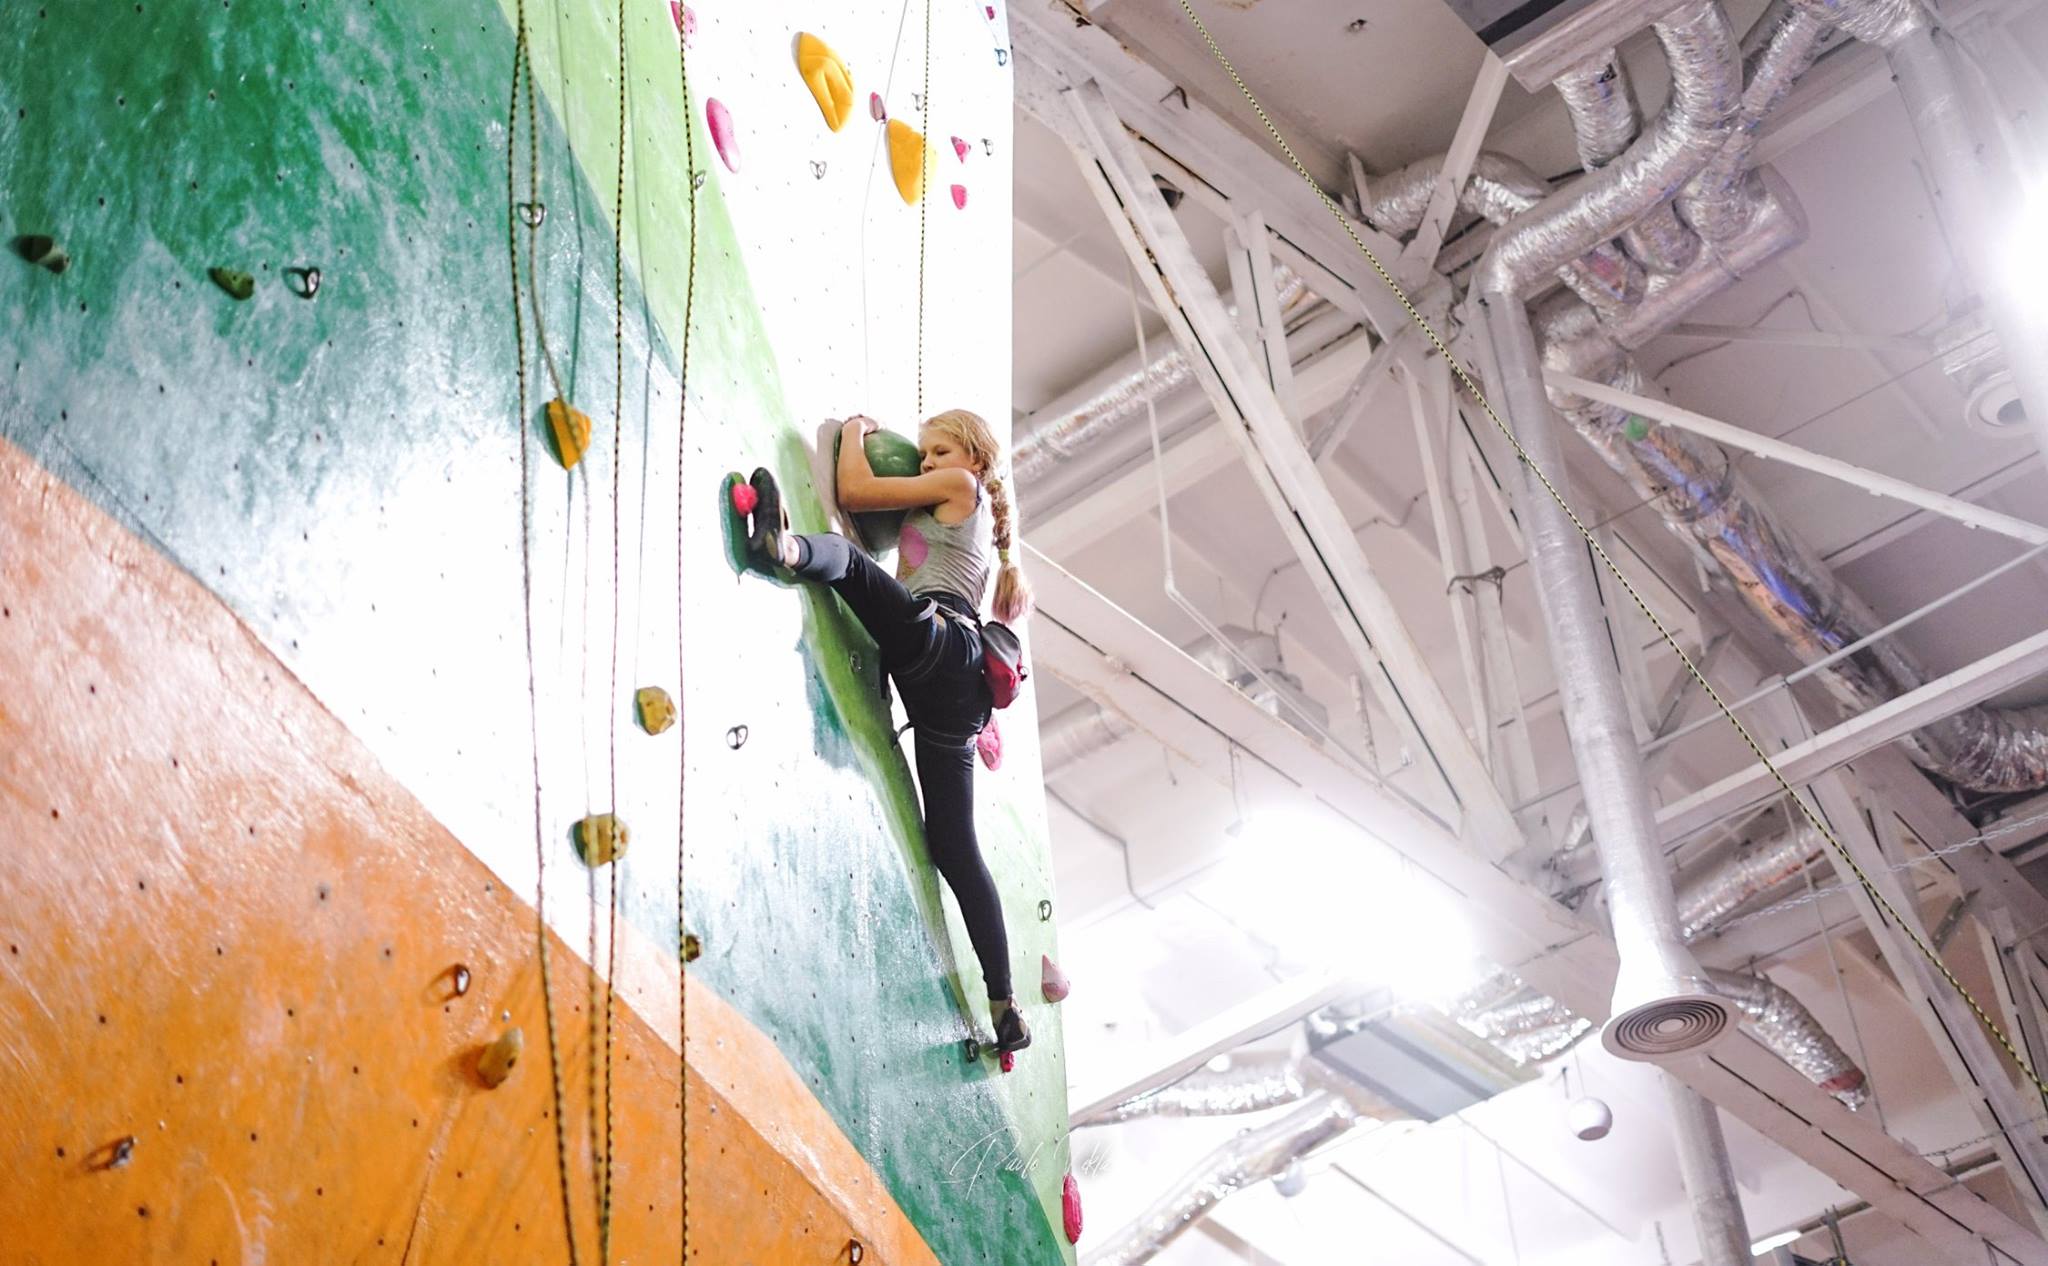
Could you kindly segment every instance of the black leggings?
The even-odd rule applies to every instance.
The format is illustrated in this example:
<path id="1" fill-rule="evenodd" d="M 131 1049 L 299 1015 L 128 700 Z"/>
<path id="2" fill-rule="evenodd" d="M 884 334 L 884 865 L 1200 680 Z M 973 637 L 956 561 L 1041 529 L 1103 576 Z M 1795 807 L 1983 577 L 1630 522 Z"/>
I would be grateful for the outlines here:
<path id="1" fill-rule="evenodd" d="M 990 714 L 977 630 L 931 612 L 933 599 L 913 594 L 840 535 L 801 536 L 799 576 L 829 585 L 847 604 L 877 644 L 883 667 L 895 680 L 913 727 L 915 758 L 922 795 L 929 856 L 955 896 L 982 968 L 989 999 L 1008 999 L 1012 991 L 1008 947 L 999 894 L 978 847 L 973 814 L 974 740 Z"/>

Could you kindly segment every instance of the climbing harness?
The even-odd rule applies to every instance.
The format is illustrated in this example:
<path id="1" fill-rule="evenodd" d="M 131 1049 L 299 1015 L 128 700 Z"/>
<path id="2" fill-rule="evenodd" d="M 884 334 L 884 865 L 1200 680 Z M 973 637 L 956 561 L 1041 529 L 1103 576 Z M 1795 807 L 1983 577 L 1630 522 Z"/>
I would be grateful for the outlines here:
<path id="1" fill-rule="evenodd" d="M 525 341 L 519 266 L 519 229 L 523 222 L 527 230 L 529 255 L 536 250 L 537 219 L 522 214 L 516 186 L 518 117 L 523 75 L 528 107 L 529 193 L 538 193 L 538 164 L 528 26 L 524 0 L 518 0 L 515 18 L 517 26 L 507 131 L 507 228 L 517 362 L 521 486 L 520 495 L 521 567 L 533 799 L 534 844 L 536 857 L 536 936 L 549 1058 L 560 1199 L 571 1266 L 580 1262 L 574 1231 L 558 1025 L 554 1003 L 545 898 L 545 844 L 542 822 L 537 686 L 535 666 L 531 535 L 532 504 L 530 459 L 531 445 Z"/>
<path id="2" fill-rule="evenodd" d="M 1491 422 L 1509 442 L 1521 462 L 1572 523 L 1594 556 L 1628 595 L 1695 682 L 1731 724 L 1755 758 L 1814 830 L 1823 837 L 1877 908 L 1888 918 L 1968 1007 L 1986 1031 L 2041 1095 L 2048 1096 L 2048 1083 L 1928 942 L 1906 921 L 1849 852 L 1814 806 L 1800 795 L 1647 602 L 1545 472 L 1534 461 L 1467 371 L 1331 198 L 1313 178 L 1193 8 L 1190 0 L 1177 1 L 1216 61 L 1240 91 L 1273 141 L 1397 300 Z"/>

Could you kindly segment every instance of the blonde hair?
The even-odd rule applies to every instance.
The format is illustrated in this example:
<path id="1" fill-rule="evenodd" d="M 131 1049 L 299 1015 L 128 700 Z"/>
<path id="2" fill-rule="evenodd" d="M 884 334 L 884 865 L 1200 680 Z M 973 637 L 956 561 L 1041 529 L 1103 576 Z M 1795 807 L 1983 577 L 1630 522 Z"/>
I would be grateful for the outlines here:
<path id="1" fill-rule="evenodd" d="M 1010 558 L 1013 545 L 1013 510 L 1005 483 L 996 473 L 1001 461 L 1001 448 L 986 420 L 971 411 L 956 409 L 942 412 L 924 421 L 924 427 L 940 432 L 959 444 L 980 474 L 991 501 L 994 540 L 999 562 L 992 611 L 997 620 L 1010 623 L 1023 619 L 1031 610 L 1032 594 L 1018 564 Z"/>

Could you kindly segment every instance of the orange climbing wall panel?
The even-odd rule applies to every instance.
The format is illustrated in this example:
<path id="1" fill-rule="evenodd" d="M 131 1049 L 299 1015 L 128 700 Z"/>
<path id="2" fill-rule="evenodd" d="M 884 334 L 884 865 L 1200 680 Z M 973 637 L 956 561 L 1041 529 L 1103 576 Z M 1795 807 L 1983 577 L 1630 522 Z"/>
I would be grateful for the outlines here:
<path id="1" fill-rule="evenodd" d="M 207 590 L 12 447 L 0 441 L 0 907 L 0 1259 L 8 1263 L 226 1263 L 563 1261 L 566 1256 L 533 912 L 421 808 Z M 690 1259 L 708 1262 L 832 1262 L 859 1238 L 869 1262 L 933 1261 L 876 1178 L 764 1037 L 708 994 L 692 1012 Z M 644 1017 L 621 1005 L 614 1031 L 614 1260 L 673 1260 L 680 1231 L 675 1050 Z M 590 1179 L 589 974 L 557 940 L 554 987 L 562 1032 L 573 1209 L 586 1261 L 596 1256 L 596 1204 Z M 526 1052 L 508 1083 L 488 1091 L 474 1078 L 475 1055 L 510 1022 L 524 1028 Z M 660 975 L 663 950 L 622 936 L 621 952 L 636 976 Z M 549 872 L 560 900 L 583 900 L 582 876 Z"/>

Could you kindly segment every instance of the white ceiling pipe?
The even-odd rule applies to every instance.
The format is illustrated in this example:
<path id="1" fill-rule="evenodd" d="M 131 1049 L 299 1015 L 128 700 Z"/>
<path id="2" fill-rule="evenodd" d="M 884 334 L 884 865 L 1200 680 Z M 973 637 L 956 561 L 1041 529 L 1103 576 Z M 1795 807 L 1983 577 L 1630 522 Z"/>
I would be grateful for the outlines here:
<path id="1" fill-rule="evenodd" d="M 1357 1109 L 1341 1097 L 1317 1091 L 1280 1119 L 1237 1135 L 1195 1164 L 1167 1193 L 1100 1247 L 1082 1256 L 1083 1266 L 1135 1266 L 1153 1259 L 1171 1243 L 1210 1214 L 1227 1196 L 1281 1172 L 1295 1159 L 1345 1134 L 1362 1118 Z"/>

